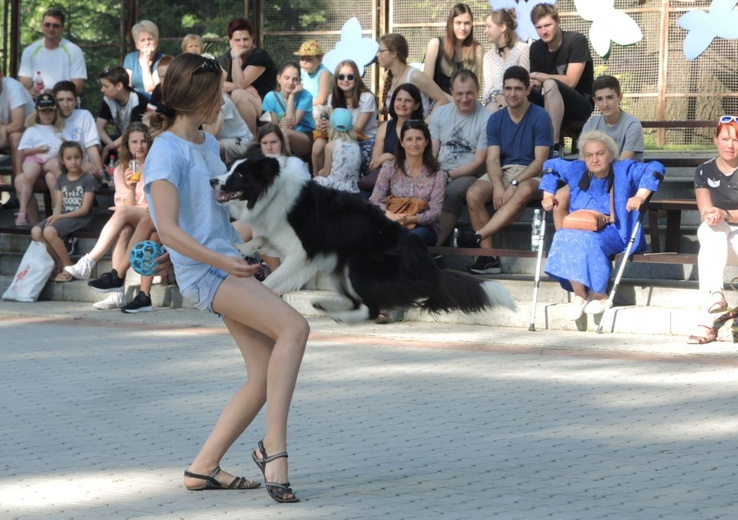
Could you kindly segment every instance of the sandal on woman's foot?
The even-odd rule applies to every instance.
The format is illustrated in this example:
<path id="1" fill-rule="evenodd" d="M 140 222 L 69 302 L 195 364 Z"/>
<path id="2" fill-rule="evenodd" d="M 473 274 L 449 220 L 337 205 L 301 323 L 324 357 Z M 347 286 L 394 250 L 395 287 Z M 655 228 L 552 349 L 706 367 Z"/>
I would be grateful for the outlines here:
<path id="1" fill-rule="evenodd" d="M 15 213 L 16 220 L 15 218 L 15 226 L 18 227 L 26 227 L 30 225 L 30 223 L 26 211 L 19 211 Z"/>
<path id="2" fill-rule="evenodd" d="M 710 295 L 711 303 L 707 311 L 712 314 L 721 313 L 725 312 L 728 308 L 726 299 L 722 291 L 715 291 Z"/>
<path id="3" fill-rule="evenodd" d="M 261 471 L 264 477 L 266 489 L 270 497 L 276 501 L 282 503 L 295 503 L 300 501 L 291 488 L 289 482 L 281 483 L 267 482 L 265 472 L 266 464 L 280 458 L 288 458 L 287 452 L 282 452 L 268 457 L 262 441 L 258 441 L 258 448 L 261 454 L 261 458 L 257 458 L 256 451 L 252 452 L 252 458 Z M 293 498 L 285 498 L 285 495 L 291 495 Z"/>
<path id="4" fill-rule="evenodd" d="M 210 475 L 204 475 L 193 473 L 187 470 L 183 471 L 186 477 L 199 479 L 205 481 L 205 485 L 201 487 L 186 487 L 187 489 L 192 491 L 209 490 L 220 490 L 225 489 L 240 490 L 253 489 L 259 487 L 262 483 L 251 481 L 243 477 L 235 477 L 233 481 L 227 486 L 223 486 L 215 477 L 222 471 L 219 465 Z"/>
<path id="5" fill-rule="evenodd" d="M 74 280 L 73 276 L 67 272 L 63 270 L 62 270 L 52 277 L 53 282 L 61 282 L 59 283 L 68 282 Z"/>
<path id="6" fill-rule="evenodd" d="M 710 326 L 704 325 L 699 325 L 698 334 L 690 335 L 688 339 L 688 344 L 706 344 L 715 341 L 717 338 L 717 334 L 715 328 Z"/>

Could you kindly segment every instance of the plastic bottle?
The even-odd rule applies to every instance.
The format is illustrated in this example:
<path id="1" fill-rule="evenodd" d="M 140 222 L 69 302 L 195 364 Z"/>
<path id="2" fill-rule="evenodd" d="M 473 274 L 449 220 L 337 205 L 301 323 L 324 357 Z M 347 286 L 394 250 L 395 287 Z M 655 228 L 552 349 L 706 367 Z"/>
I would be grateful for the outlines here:
<path id="1" fill-rule="evenodd" d="M 106 171 L 106 180 L 110 186 L 112 185 L 114 177 L 115 162 L 115 158 L 113 154 L 111 154 L 108 159 Z"/>
<path id="2" fill-rule="evenodd" d="M 541 210 L 539 209 L 535 209 L 533 218 L 531 224 L 531 251 L 538 251 L 541 245 L 540 243 L 542 226 L 543 224 Z"/>
<path id="3" fill-rule="evenodd" d="M 454 228 L 453 233 L 452 247 L 457 248 L 458 246 L 458 240 L 460 232 L 458 228 Z"/>
<path id="4" fill-rule="evenodd" d="M 33 82 L 34 86 L 34 89 L 40 92 L 44 89 L 45 85 L 44 86 L 44 81 L 40 71 L 36 71 Z"/>

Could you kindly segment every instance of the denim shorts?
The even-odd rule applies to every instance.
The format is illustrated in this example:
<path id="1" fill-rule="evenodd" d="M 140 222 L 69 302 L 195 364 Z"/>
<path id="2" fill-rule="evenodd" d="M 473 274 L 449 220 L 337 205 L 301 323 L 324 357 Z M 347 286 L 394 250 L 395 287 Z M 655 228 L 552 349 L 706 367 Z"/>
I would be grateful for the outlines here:
<path id="1" fill-rule="evenodd" d="M 223 281 L 228 275 L 228 273 L 218 268 L 210 267 L 206 273 L 194 283 L 184 289 L 180 289 L 182 296 L 196 307 L 197 309 L 215 313 L 212 307 L 213 300 L 219 288 Z"/>

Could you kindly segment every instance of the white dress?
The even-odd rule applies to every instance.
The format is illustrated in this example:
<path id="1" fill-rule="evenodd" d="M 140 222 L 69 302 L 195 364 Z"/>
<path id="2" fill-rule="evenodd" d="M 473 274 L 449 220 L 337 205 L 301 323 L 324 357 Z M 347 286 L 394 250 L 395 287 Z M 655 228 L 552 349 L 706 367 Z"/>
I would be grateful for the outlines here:
<path id="1" fill-rule="evenodd" d="M 352 193 L 359 193 L 359 188 L 357 182 L 359 178 L 361 163 L 360 147 L 357 141 L 346 141 L 342 139 L 335 140 L 335 146 L 332 155 L 331 173 L 327 176 L 318 176 L 314 178 L 315 182 L 327 187 Z"/>

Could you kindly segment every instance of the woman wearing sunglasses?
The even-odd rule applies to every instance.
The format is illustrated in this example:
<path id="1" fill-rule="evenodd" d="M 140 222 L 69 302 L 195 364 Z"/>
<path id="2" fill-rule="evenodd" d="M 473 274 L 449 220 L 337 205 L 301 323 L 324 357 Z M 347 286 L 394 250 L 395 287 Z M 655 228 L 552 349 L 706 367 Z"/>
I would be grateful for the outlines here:
<path id="1" fill-rule="evenodd" d="M 249 265 L 233 245 L 238 239 L 225 207 L 217 203 L 209 182 L 212 178 L 226 173 L 215 137 L 200 130 L 201 125 L 216 121 L 221 105 L 221 70 L 216 60 L 183 52 L 170 65 L 162 90 L 163 105 L 145 116 L 155 138 L 146 165 L 145 190 L 152 218 L 162 241 L 169 251 L 182 295 L 199 309 L 219 314 L 239 349 L 245 363 L 244 383 L 227 404 L 210 435 L 184 474 L 184 486 L 190 490 L 231 489 L 240 490 L 255 488 L 260 484 L 220 469 L 220 461 L 226 452 L 252 422 L 261 409 L 267 404 L 265 436 L 251 456 L 264 477 L 268 494 L 278 502 L 299 502 L 289 483 L 287 452 L 287 418 L 309 331 L 309 325 L 299 313 L 254 278 L 259 265 Z"/>
<path id="2" fill-rule="evenodd" d="M 738 265 L 738 177 L 735 173 L 738 169 L 738 117 L 727 115 L 720 118 L 713 140 L 717 149 L 717 156 L 697 167 L 694 178 L 696 199 L 702 222 L 698 229 L 697 234 L 700 246 L 698 259 L 699 288 L 703 301 L 696 332 L 688 338 L 688 342 L 699 344 L 709 343 L 717 339 L 717 331 L 713 325 L 715 315 L 727 311 L 728 307 L 723 288 L 723 276 L 726 265 Z"/>
<path id="3" fill-rule="evenodd" d="M 430 131 L 423 120 L 407 120 L 402 124 L 399 141 L 395 149 L 395 160 L 383 166 L 379 173 L 370 201 L 381 208 L 389 219 L 397 222 L 410 229 L 412 233 L 418 235 L 428 247 L 435 245 L 440 227 L 440 216 L 445 193 L 447 175 L 433 156 Z M 393 204 L 391 198 L 409 199 L 409 208 L 418 207 L 420 211 L 392 211 Z"/>
<path id="4" fill-rule="evenodd" d="M 337 65 L 333 77 L 332 90 L 328 97 L 327 103 L 330 111 L 337 108 L 346 108 L 352 113 L 353 129 L 356 133 L 361 151 L 361 160 L 362 174 L 367 174 L 378 126 L 377 119 L 377 107 L 376 98 L 363 82 L 357 64 L 351 60 L 344 60 Z M 322 136 L 315 140 L 312 151 L 312 159 L 314 171 L 319 171 L 323 168 L 324 156 L 324 151 L 327 141 L 330 115 L 329 111 L 326 118 L 322 118 L 316 121 L 317 129 Z"/>

